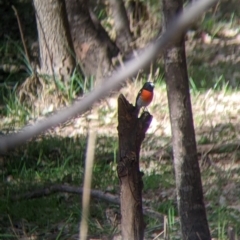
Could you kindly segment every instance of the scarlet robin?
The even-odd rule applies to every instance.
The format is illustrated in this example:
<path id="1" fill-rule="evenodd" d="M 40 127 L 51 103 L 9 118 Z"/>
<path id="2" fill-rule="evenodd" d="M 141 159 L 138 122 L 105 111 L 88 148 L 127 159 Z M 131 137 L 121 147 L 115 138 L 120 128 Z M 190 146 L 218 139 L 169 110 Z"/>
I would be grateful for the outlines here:
<path id="1" fill-rule="evenodd" d="M 151 102 L 153 98 L 154 92 L 153 94 L 154 86 L 153 82 L 146 82 L 143 86 L 139 92 L 137 96 L 136 101 L 135 107 L 139 110 L 142 107 L 146 108 Z"/>

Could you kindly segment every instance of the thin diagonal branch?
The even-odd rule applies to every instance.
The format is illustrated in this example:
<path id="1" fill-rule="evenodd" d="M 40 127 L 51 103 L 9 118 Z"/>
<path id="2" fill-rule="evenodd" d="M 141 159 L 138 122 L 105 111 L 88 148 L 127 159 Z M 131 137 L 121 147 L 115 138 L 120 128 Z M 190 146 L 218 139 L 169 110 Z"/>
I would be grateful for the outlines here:
<path id="1" fill-rule="evenodd" d="M 124 66 L 124 70 L 120 68 L 110 77 L 105 80 L 103 84 L 94 90 L 80 101 L 75 102 L 72 106 L 70 106 L 47 118 L 46 120 L 37 122 L 31 126 L 23 128 L 21 132 L 1 137 L 0 140 L 0 154 L 4 153 L 8 150 L 13 148 L 25 142 L 35 136 L 47 130 L 48 129 L 66 121 L 71 118 L 83 113 L 89 109 L 93 104 L 95 102 L 107 96 L 112 91 L 117 89 L 123 81 L 124 81 L 129 77 L 135 74 L 141 69 L 149 65 L 169 43 L 171 41 L 176 41 L 181 34 L 206 10 L 215 3 L 219 1 L 215 0 L 199 0 L 187 6 L 184 12 L 175 19 L 163 35 L 157 38 L 156 42 L 150 45 L 137 57 L 130 61 Z"/>

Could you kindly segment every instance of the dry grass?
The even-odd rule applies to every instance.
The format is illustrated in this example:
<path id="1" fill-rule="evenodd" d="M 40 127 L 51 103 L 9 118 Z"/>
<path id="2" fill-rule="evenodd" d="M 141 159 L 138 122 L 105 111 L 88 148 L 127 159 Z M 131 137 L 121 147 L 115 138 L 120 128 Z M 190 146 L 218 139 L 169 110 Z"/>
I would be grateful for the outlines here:
<path id="1" fill-rule="evenodd" d="M 224 90 L 219 91 L 209 90 L 206 92 L 195 95 L 192 95 L 192 104 L 194 120 L 197 136 L 199 138 L 208 132 L 209 136 L 213 135 L 217 137 L 221 132 L 221 141 L 225 140 L 223 137 L 227 140 L 233 140 L 230 133 L 234 134 L 236 139 L 238 136 L 238 125 L 240 117 L 237 116 L 240 112 L 239 97 L 238 98 L 239 92 L 237 91 L 229 93 L 228 91 Z M 142 85 L 141 83 L 128 83 L 120 92 L 116 93 L 109 98 L 104 99 L 100 102 L 95 104 L 92 109 L 83 115 L 71 120 L 62 126 L 60 126 L 54 130 L 55 134 L 63 136 L 73 136 L 85 133 L 90 120 L 91 122 L 92 128 L 97 128 L 99 134 L 103 135 L 106 134 L 117 135 L 117 99 L 120 93 L 123 93 L 130 103 L 134 104 L 138 92 Z M 167 96 L 165 86 L 156 86 L 154 93 L 154 98 L 151 104 L 148 108 L 148 110 L 153 116 L 153 120 L 147 133 L 157 136 L 166 137 L 171 137 L 171 132 L 168 111 Z M 230 130 L 229 134 L 223 134 L 229 131 Z"/>

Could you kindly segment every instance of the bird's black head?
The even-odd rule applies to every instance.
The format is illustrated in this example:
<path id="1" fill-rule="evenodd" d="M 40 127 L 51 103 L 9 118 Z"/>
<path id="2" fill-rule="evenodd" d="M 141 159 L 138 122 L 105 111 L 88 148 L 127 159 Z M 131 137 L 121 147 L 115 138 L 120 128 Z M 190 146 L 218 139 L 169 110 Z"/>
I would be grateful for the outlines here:
<path id="1" fill-rule="evenodd" d="M 143 87 L 143 89 L 147 90 L 152 92 L 154 88 L 154 83 L 152 82 L 146 82 Z"/>

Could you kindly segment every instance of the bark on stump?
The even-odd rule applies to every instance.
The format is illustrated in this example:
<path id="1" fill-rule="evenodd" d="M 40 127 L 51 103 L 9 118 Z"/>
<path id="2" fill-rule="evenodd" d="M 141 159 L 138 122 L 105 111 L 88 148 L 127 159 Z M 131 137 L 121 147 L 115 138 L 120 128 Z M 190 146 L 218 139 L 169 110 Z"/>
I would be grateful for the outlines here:
<path id="1" fill-rule="evenodd" d="M 118 115 L 119 153 L 119 157 L 117 171 L 120 182 L 121 195 L 120 199 L 121 207 L 121 220 L 122 238 L 125 240 L 140 240 L 144 238 L 144 225 L 142 207 L 142 190 L 143 186 L 142 177 L 139 166 L 139 156 L 141 144 L 145 137 L 145 134 L 152 120 L 152 116 L 147 112 L 143 112 L 138 119 L 138 113 L 133 105 L 128 102 L 123 95 L 120 95 L 118 99 Z"/>

